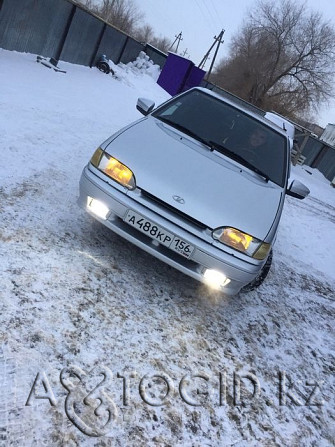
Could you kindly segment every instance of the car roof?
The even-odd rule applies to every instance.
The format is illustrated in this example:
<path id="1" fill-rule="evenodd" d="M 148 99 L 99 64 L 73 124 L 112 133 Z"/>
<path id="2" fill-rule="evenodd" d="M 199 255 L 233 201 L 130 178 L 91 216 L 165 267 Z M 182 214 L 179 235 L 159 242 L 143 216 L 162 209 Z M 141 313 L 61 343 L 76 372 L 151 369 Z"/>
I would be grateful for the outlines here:
<path id="1" fill-rule="evenodd" d="M 287 133 L 282 127 L 266 118 L 262 115 L 251 110 L 247 107 L 242 105 L 231 99 L 225 97 L 204 87 L 194 87 L 187 91 L 196 90 L 201 91 L 220 100 L 221 101 L 230 105 L 235 108 L 239 110 L 265 125 L 271 128 L 277 132 L 280 133 L 286 137 L 288 137 Z"/>

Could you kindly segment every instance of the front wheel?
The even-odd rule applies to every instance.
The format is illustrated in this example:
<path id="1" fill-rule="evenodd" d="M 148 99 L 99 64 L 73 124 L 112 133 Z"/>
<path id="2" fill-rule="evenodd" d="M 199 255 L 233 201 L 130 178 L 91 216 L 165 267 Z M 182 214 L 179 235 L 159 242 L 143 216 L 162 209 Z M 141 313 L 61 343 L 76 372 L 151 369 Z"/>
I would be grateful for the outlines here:
<path id="1" fill-rule="evenodd" d="M 267 259 L 260 272 L 253 281 L 245 286 L 241 289 L 241 292 L 249 292 L 256 289 L 257 288 L 263 283 L 267 276 L 269 272 L 272 263 L 273 253 L 272 248 Z"/>

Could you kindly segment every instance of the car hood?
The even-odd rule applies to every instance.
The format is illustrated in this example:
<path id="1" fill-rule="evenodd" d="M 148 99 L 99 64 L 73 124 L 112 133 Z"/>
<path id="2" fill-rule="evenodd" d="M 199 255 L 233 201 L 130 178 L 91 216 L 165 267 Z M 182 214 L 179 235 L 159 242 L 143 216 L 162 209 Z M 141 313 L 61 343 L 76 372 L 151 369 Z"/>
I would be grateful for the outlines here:
<path id="1" fill-rule="evenodd" d="M 106 151 L 130 168 L 135 175 L 137 187 L 150 193 L 159 199 L 188 215 L 212 229 L 223 226 L 228 226 L 236 228 L 262 240 L 266 237 L 275 219 L 281 200 L 282 188 L 258 176 L 239 165 L 214 152 L 209 151 L 207 147 L 156 119 L 150 116 L 129 127 L 108 144 Z M 177 202 L 174 197 L 182 197 L 184 204 Z"/>

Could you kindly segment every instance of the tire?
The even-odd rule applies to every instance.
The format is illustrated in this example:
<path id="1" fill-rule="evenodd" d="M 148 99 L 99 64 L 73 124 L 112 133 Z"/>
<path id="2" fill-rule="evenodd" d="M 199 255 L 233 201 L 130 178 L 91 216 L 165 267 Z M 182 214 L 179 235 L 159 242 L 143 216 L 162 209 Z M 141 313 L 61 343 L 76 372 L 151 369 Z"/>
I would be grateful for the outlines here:
<path id="1" fill-rule="evenodd" d="M 97 67 L 98 69 L 104 73 L 109 74 L 111 70 L 107 62 L 98 62 Z"/>
<path id="2" fill-rule="evenodd" d="M 241 289 L 241 292 L 249 292 L 254 290 L 260 286 L 263 283 L 267 276 L 269 272 L 272 263 L 273 253 L 272 248 L 267 259 L 260 272 L 253 281 L 245 286 Z"/>

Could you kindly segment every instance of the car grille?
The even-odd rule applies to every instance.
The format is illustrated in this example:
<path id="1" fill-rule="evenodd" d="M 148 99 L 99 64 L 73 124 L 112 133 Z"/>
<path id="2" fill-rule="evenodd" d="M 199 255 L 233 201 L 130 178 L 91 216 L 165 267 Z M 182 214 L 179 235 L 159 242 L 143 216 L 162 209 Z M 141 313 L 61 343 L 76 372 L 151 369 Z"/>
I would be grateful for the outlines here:
<path id="1" fill-rule="evenodd" d="M 148 200 L 153 203 L 160 206 L 161 208 L 165 209 L 171 213 L 171 212 L 183 219 L 187 221 L 198 228 L 202 230 L 207 229 L 207 226 L 205 225 L 201 222 L 191 217 L 187 214 L 182 212 L 176 208 L 165 202 L 148 192 L 142 189 L 141 192 L 142 196 L 144 196 L 146 200 Z"/>

